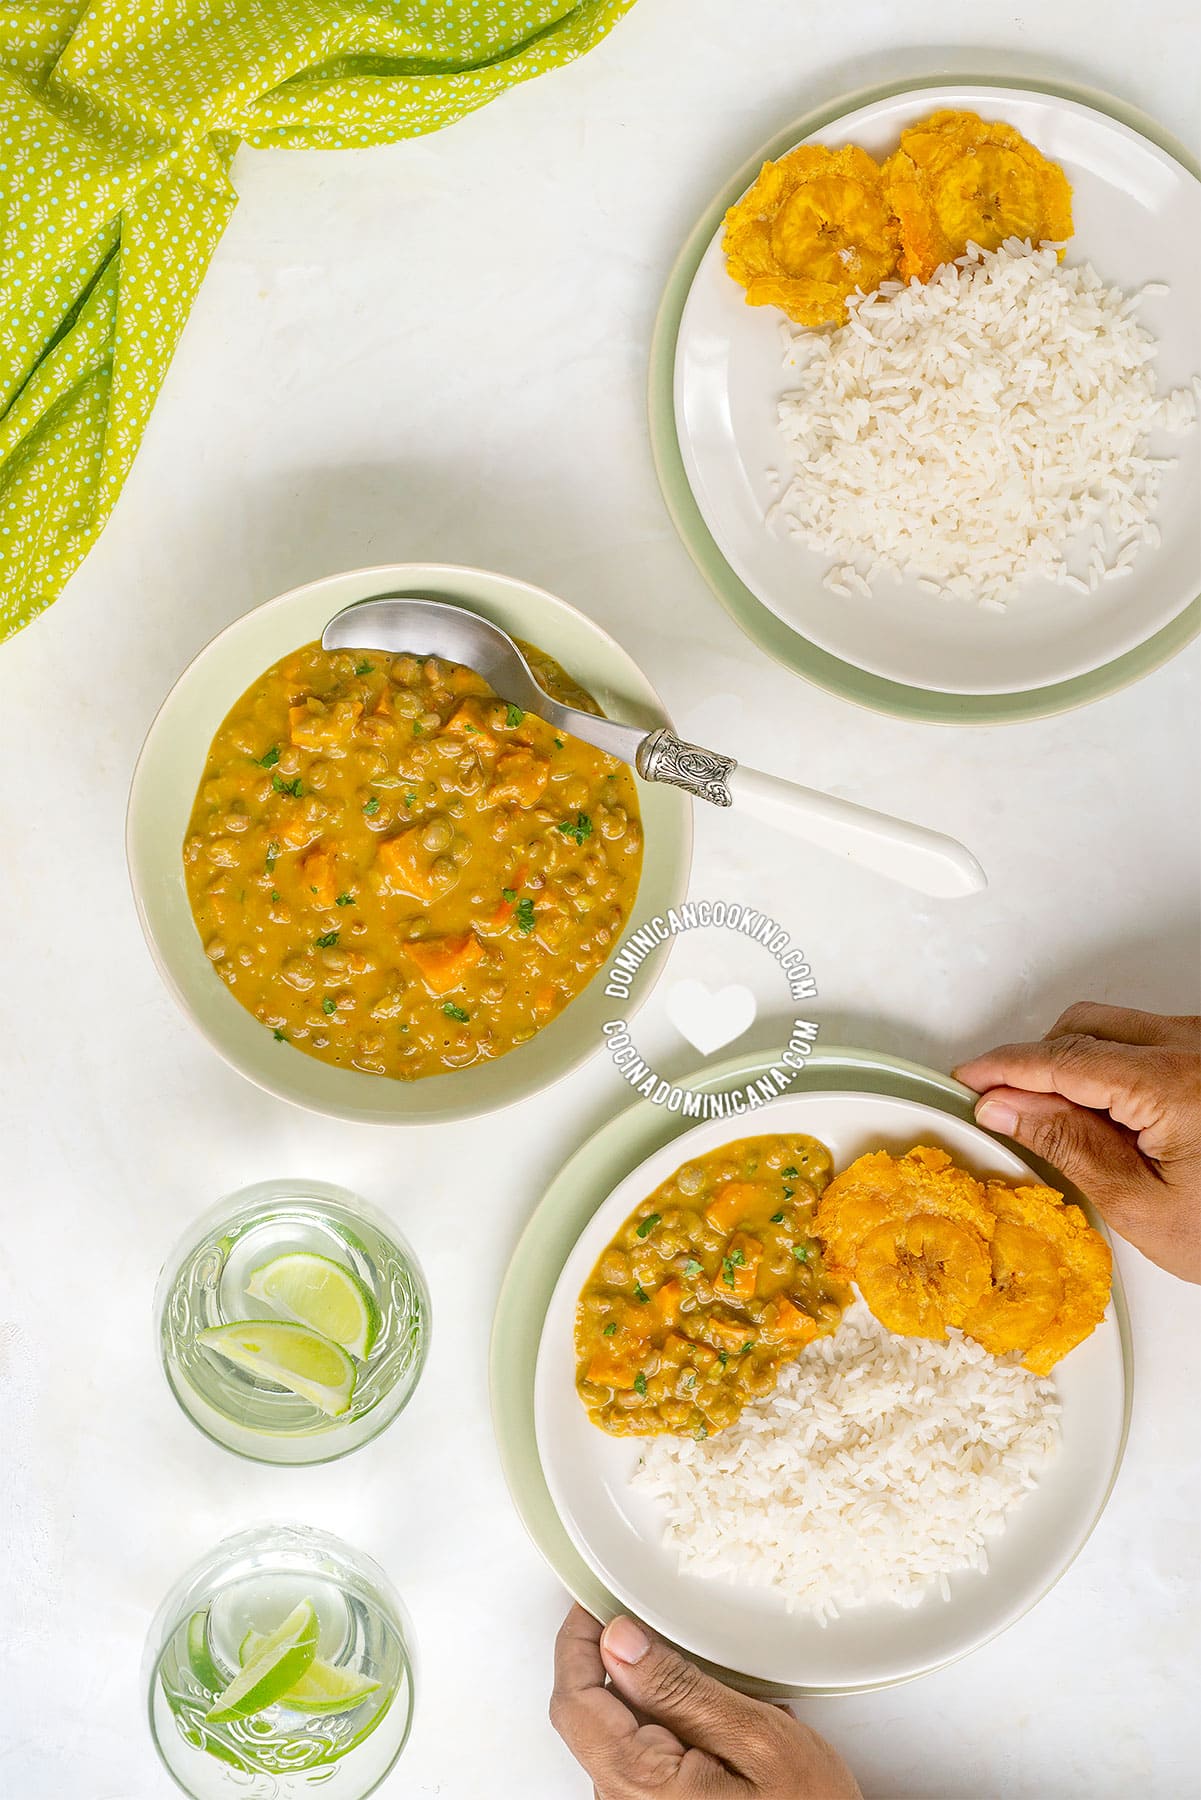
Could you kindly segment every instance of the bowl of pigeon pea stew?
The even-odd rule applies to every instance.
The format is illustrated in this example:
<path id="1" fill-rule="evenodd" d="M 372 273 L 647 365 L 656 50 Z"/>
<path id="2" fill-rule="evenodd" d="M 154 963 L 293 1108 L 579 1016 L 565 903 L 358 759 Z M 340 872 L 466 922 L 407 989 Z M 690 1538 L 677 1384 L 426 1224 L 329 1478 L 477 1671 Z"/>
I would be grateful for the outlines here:
<path id="1" fill-rule="evenodd" d="M 231 625 L 185 669 L 151 727 L 132 784 L 126 843 L 137 908 L 156 964 L 187 1014 L 230 1064 L 268 1091 L 320 1112 L 380 1122 L 428 1122 L 483 1113 L 537 1092 L 597 1051 L 612 1007 L 598 978 L 637 919 L 666 910 L 685 896 L 691 847 L 689 801 L 675 789 L 642 783 L 629 768 L 505 700 L 476 671 L 423 655 L 322 650 L 323 625 L 348 603 L 388 593 L 417 592 L 476 610 L 520 641 L 549 692 L 570 704 L 652 729 L 666 720 L 655 692 L 615 641 L 561 600 L 501 576 L 440 566 L 404 565 L 328 578 L 271 601 Z M 645 962 L 625 1014 L 647 997 L 666 952 Z"/>

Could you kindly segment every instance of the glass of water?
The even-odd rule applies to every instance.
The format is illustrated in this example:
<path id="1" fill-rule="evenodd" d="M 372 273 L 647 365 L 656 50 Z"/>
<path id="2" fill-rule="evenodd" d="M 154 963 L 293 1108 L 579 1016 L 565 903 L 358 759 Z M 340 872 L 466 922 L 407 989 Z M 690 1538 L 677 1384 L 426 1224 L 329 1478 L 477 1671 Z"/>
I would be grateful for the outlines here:
<path id="1" fill-rule="evenodd" d="M 277 1180 L 258 1184 L 226 1198 L 196 1224 L 165 1267 L 156 1298 L 159 1344 L 167 1381 L 183 1409 L 201 1430 L 228 1449 L 256 1460 L 287 1464 L 318 1463 L 346 1454 L 382 1431 L 408 1403 L 424 1365 L 430 1334 L 429 1294 L 412 1252 L 393 1226 L 354 1194 L 326 1183 Z"/>
<path id="2" fill-rule="evenodd" d="M 293 1525 L 249 1530 L 223 1541 L 176 1585 L 158 1611 L 147 1641 L 146 1680 L 151 1731 L 160 1757 L 178 1786 L 194 1800 L 294 1800 L 323 1792 L 355 1800 L 372 1793 L 395 1763 L 407 1739 L 415 1704 L 411 1621 L 378 1565 L 329 1534 Z"/>

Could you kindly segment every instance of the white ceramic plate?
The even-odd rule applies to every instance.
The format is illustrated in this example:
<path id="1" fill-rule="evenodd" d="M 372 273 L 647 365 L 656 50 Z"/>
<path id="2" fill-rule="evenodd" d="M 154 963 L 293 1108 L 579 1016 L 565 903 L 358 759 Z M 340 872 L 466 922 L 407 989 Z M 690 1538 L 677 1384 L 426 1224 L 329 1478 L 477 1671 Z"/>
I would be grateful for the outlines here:
<path id="1" fill-rule="evenodd" d="M 1016 1510 L 1005 1533 L 992 1543 L 988 1573 L 964 1572 L 951 1578 L 951 1600 L 943 1601 L 935 1589 L 915 1610 L 879 1605 L 848 1611 L 824 1628 L 771 1591 L 680 1574 L 675 1555 L 662 1546 L 663 1516 L 658 1504 L 628 1488 L 640 1454 L 637 1441 L 609 1437 L 590 1422 L 575 1392 L 573 1327 L 577 1298 L 600 1253 L 629 1213 L 683 1162 L 742 1136 L 804 1131 L 827 1144 L 839 1168 L 871 1148 L 901 1152 L 918 1142 L 937 1144 L 978 1173 L 1040 1181 L 1019 1158 L 975 1127 L 932 1107 L 883 1095 L 818 1092 L 782 1098 L 741 1126 L 715 1120 L 671 1141 L 634 1170 L 600 1206 L 568 1257 L 548 1307 L 539 1348 L 535 1387 L 535 1420 L 539 1457 L 555 1507 L 572 1541 L 599 1579 L 626 1607 L 684 1648 L 710 1661 L 770 1682 L 809 1688 L 840 1689 L 894 1683 L 938 1667 L 994 1637 L 1050 1589 L 1081 1548 L 1105 1502 L 1123 1443 L 1125 1378 L 1120 1336 L 1112 1307 L 1093 1335 L 1061 1362 L 1054 1374 L 1062 1407 L 1062 1445 L 1038 1486 Z"/>
<path id="2" fill-rule="evenodd" d="M 1181 459 L 1162 484 L 1157 516 L 1163 543 L 1141 551 L 1132 576 L 1108 581 L 1089 596 L 1045 582 L 1024 584 L 1002 615 L 883 578 L 871 598 L 838 598 L 821 584 L 830 562 L 764 522 L 775 495 L 771 470 L 787 479 L 787 462 L 776 422 L 777 402 L 791 384 L 782 357 L 781 316 L 772 308 L 751 308 L 725 271 L 720 228 L 699 265 L 682 317 L 677 343 L 674 391 L 677 432 L 687 477 L 706 525 L 733 571 L 772 612 L 814 644 L 863 670 L 910 686 L 958 694 L 995 694 L 1043 687 L 1081 675 L 1125 654 L 1166 626 L 1195 598 L 1201 585 L 1201 538 L 1194 499 L 1201 476 L 1201 433 L 1160 438 L 1153 451 Z M 942 107 L 1009 121 L 1046 155 L 1062 164 L 1072 185 L 1075 229 L 1066 260 L 1091 262 L 1106 281 L 1129 290 L 1151 281 L 1168 283 L 1169 293 L 1144 299 L 1138 315 L 1159 341 L 1157 367 L 1161 391 L 1187 384 L 1201 369 L 1201 185 L 1181 164 L 1127 126 L 1078 102 L 1031 90 L 963 86 L 919 89 L 876 101 L 818 130 L 807 141 L 835 145 L 851 140 L 881 158 L 895 148 L 902 129 Z"/>

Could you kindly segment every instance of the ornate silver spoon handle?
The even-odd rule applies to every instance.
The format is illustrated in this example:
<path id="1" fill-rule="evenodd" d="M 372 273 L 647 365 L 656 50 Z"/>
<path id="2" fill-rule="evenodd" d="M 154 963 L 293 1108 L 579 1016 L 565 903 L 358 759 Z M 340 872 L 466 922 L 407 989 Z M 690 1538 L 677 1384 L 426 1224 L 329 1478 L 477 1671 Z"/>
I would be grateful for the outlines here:
<path id="1" fill-rule="evenodd" d="M 636 767 L 643 780 L 668 783 L 682 788 L 718 806 L 730 807 L 734 802 L 727 782 L 736 765 L 734 759 L 682 740 L 664 726 L 645 738 L 638 749 Z"/>
<path id="2" fill-rule="evenodd" d="M 636 768 L 644 780 L 673 784 L 722 808 L 734 805 L 771 826 L 938 897 L 960 897 L 982 890 L 988 882 L 976 858 L 954 838 L 738 764 L 733 758 L 681 740 L 663 727 L 646 738 L 637 750 Z"/>

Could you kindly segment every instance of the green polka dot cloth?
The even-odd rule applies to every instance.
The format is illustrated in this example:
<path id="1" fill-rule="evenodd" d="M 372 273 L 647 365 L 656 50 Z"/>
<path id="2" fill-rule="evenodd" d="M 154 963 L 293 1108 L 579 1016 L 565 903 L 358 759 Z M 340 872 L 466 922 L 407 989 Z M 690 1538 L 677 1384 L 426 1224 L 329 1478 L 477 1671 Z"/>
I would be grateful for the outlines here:
<path id="1" fill-rule="evenodd" d="M 313 148 L 363 147 L 440 129 L 515 84 L 579 56 L 597 42 L 634 0 L 221 0 L 0 0 L 0 638 L 15 632 L 51 602 L 94 541 L 116 500 L 199 283 L 236 200 L 229 169 L 237 144 Z"/>

